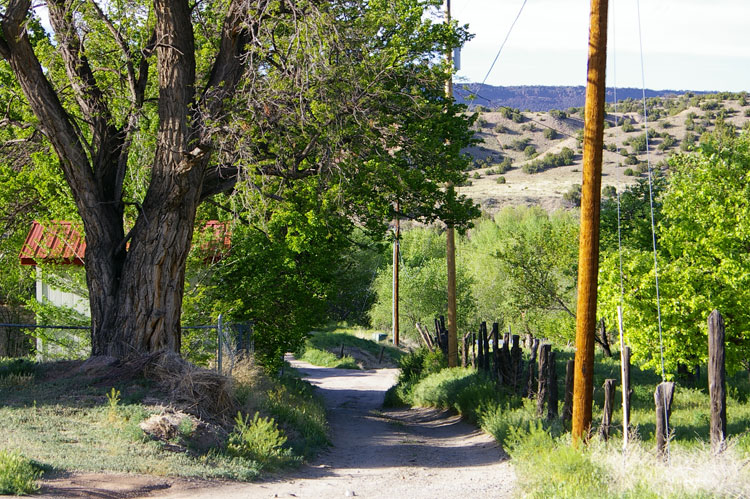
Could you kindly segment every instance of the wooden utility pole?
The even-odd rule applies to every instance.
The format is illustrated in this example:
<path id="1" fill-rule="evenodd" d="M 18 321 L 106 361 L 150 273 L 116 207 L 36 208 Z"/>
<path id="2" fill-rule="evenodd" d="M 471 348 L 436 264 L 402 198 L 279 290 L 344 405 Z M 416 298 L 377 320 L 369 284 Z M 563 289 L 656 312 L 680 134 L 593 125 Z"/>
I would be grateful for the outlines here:
<path id="1" fill-rule="evenodd" d="M 398 213 L 399 209 L 399 203 L 397 200 L 396 205 L 395 238 L 393 248 L 393 286 L 392 297 L 393 343 L 395 346 L 399 346 L 399 264 L 400 242 L 400 222 Z"/>
<path id="2" fill-rule="evenodd" d="M 447 224 L 446 237 L 447 244 L 446 251 L 447 273 L 447 318 L 448 340 L 448 363 L 449 367 L 458 367 L 458 359 L 457 324 L 456 298 L 456 274 L 455 251 L 455 234 L 453 224 Z M 453 56 L 450 47 L 446 52 L 446 60 L 451 73 L 446 81 L 446 95 L 450 100 L 453 95 L 452 74 Z M 446 0 L 446 23 L 451 23 L 451 0 Z M 451 191 L 454 188 L 452 184 L 448 184 L 447 189 Z"/>
<path id="3" fill-rule="evenodd" d="M 606 91 L 605 74 L 608 0 L 591 0 L 588 69 L 585 108 L 583 163 L 583 175 L 580 230 L 576 336 L 576 344 L 572 431 L 574 445 L 589 435 L 592 417 L 594 346 L 594 335 L 596 322 L 597 289 L 599 246 L 600 198 L 605 95 Z"/>

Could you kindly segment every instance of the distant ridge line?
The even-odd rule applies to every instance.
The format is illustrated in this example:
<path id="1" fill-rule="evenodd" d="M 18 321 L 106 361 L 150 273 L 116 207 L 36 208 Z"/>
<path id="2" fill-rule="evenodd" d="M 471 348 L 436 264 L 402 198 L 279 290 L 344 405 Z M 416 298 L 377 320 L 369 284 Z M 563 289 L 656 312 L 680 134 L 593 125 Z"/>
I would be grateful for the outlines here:
<path id="1" fill-rule="evenodd" d="M 468 97 L 476 91 L 476 99 L 472 102 L 477 105 L 493 108 L 504 106 L 532 111 L 548 111 L 554 109 L 564 110 L 573 107 L 583 107 L 585 99 L 585 86 L 537 86 L 533 85 L 523 86 L 496 86 L 476 83 L 454 82 L 454 96 L 457 102 L 469 104 Z M 683 90 L 656 90 L 646 89 L 646 98 L 655 97 L 675 96 L 689 93 L 698 95 L 720 92 Z M 617 88 L 618 101 L 630 98 L 640 100 L 643 94 L 642 88 Z M 614 97 L 614 88 L 609 88 L 607 92 L 607 102 L 612 102 Z"/>

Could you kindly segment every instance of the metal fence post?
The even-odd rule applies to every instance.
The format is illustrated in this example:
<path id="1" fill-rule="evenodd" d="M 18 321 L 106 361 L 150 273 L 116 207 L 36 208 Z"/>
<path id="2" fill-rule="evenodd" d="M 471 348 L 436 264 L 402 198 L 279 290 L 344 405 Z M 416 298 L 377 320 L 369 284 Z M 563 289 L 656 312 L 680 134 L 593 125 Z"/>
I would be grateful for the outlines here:
<path id="1" fill-rule="evenodd" d="M 223 333 L 223 327 L 222 314 L 219 314 L 217 322 L 217 346 L 218 350 L 217 355 L 217 372 L 220 373 L 222 372 L 222 359 L 223 351 L 222 353 Z"/>

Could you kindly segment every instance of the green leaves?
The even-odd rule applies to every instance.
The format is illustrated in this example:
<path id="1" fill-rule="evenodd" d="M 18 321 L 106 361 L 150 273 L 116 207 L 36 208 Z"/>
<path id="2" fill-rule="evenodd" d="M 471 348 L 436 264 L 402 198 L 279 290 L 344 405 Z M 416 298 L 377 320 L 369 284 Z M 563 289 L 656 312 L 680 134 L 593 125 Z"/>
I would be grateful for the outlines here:
<path id="1" fill-rule="evenodd" d="M 750 280 L 750 188 L 747 181 L 750 170 L 750 137 L 746 134 L 736 139 L 720 133 L 711 137 L 695 152 L 674 156 L 671 161 L 673 171 L 663 195 L 662 220 L 659 226 L 659 275 L 666 368 L 673 372 L 679 364 L 693 365 L 705 361 L 707 354 L 707 317 L 713 309 L 718 309 L 725 318 L 727 335 L 727 365 L 730 371 L 738 369 L 750 356 Z M 624 314 L 626 337 L 633 348 L 634 359 L 658 371 L 660 367 L 654 274 L 653 256 L 645 243 L 645 224 L 633 218 L 622 230 L 626 245 L 623 257 L 625 287 Z M 616 320 L 615 309 L 619 301 L 619 259 L 615 248 L 603 259 L 600 277 L 600 302 L 603 313 Z M 643 205 L 630 213 L 644 212 L 648 206 Z"/>

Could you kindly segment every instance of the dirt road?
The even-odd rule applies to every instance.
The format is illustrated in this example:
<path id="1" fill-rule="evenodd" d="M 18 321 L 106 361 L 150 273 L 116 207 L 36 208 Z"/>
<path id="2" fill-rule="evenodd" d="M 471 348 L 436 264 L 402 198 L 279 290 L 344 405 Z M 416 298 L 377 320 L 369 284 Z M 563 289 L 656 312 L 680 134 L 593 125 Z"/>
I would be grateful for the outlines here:
<path id="1" fill-rule="evenodd" d="M 178 499 L 220 498 L 224 499 L 289 497 L 312 498 L 332 498 L 343 497 L 431 499 L 446 497 L 501 497 L 510 495 L 515 479 L 511 466 L 494 440 L 453 415 L 434 410 L 385 410 L 381 408 L 385 391 L 396 382 L 397 369 L 384 369 L 364 371 L 320 368 L 292 360 L 293 365 L 301 371 L 308 380 L 319 388 L 329 409 L 329 417 L 333 446 L 310 463 L 298 469 L 277 476 L 271 475 L 255 483 L 216 483 L 175 481 L 163 488 L 155 485 L 148 489 L 115 496 L 99 495 L 99 497 L 156 497 Z"/>

